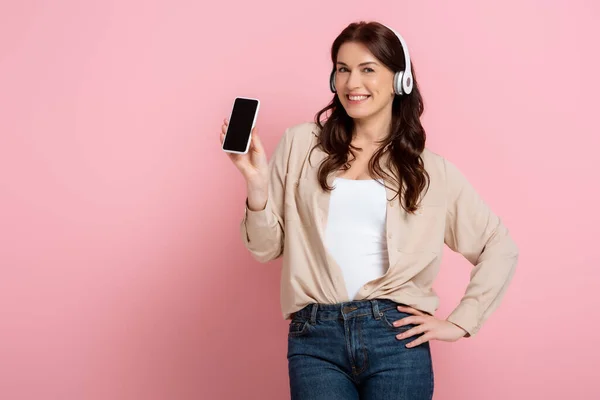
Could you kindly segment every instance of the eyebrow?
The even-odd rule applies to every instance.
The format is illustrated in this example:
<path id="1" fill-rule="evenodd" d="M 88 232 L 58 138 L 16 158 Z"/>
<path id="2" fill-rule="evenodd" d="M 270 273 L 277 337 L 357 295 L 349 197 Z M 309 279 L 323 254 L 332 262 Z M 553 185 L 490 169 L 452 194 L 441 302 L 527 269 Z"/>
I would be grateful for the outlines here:
<path id="1" fill-rule="evenodd" d="M 369 65 L 372 64 L 377 65 L 379 64 L 373 61 L 369 61 L 371 62 L 364 62 L 358 65 L 361 66 Z M 342 66 L 346 66 L 348 65 L 342 62 L 339 61 L 335 64 L 344 65 Z"/>

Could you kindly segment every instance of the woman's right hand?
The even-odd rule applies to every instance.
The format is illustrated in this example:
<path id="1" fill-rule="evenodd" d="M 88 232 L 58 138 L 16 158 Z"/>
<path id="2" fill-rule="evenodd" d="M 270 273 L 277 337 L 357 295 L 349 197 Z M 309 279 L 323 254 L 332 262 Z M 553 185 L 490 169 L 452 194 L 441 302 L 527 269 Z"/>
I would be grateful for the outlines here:
<path id="1" fill-rule="evenodd" d="M 257 134 L 256 126 L 252 131 L 252 136 L 250 146 L 248 152 L 244 154 L 226 153 L 236 167 L 241 173 L 246 181 L 248 194 L 248 206 L 254 210 L 262 210 L 266 204 L 268 196 L 269 167 L 266 153 Z M 228 126 L 228 120 L 224 118 L 220 140 L 222 146 Z"/>

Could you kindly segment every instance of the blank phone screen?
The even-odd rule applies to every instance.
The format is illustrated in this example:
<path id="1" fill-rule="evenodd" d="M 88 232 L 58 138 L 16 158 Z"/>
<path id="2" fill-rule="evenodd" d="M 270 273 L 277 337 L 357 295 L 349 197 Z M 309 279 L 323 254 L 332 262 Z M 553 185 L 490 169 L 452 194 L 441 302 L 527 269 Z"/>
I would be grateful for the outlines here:
<path id="1" fill-rule="evenodd" d="M 247 145 L 251 132 L 258 104 L 257 100 L 237 98 L 234 103 L 226 136 L 222 147 L 226 150 L 242 152 L 246 150 Z"/>

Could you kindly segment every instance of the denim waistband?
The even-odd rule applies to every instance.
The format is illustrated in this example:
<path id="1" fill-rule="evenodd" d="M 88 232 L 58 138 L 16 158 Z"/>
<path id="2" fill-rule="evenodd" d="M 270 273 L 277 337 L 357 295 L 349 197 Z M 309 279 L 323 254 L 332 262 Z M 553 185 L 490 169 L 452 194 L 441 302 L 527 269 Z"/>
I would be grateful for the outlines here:
<path id="1" fill-rule="evenodd" d="M 314 324 L 318 320 L 327 320 L 348 319 L 361 316 L 371 315 L 377 320 L 381 317 L 383 312 L 387 310 L 396 308 L 400 304 L 388 299 L 374 299 L 372 300 L 365 300 L 353 301 L 335 304 L 323 304 L 313 303 L 306 306 L 300 310 L 292 314 L 292 319 L 298 317 L 309 320 Z"/>

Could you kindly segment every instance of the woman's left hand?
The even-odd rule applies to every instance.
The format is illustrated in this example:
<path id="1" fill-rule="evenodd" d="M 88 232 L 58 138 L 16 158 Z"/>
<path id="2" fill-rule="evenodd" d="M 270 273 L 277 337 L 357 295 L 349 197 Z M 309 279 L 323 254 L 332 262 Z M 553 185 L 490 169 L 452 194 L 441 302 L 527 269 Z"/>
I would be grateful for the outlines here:
<path id="1" fill-rule="evenodd" d="M 398 310 L 413 315 L 401 319 L 394 322 L 393 325 L 397 327 L 410 324 L 415 324 L 416 326 L 396 336 L 399 339 L 405 339 L 423 333 L 423 335 L 407 344 L 406 347 L 414 347 L 433 339 L 451 342 L 456 341 L 466 335 L 468 332 L 453 323 L 446 320 L 441 320 L 430 315 L 410 307 L 399 306 Z"/>

